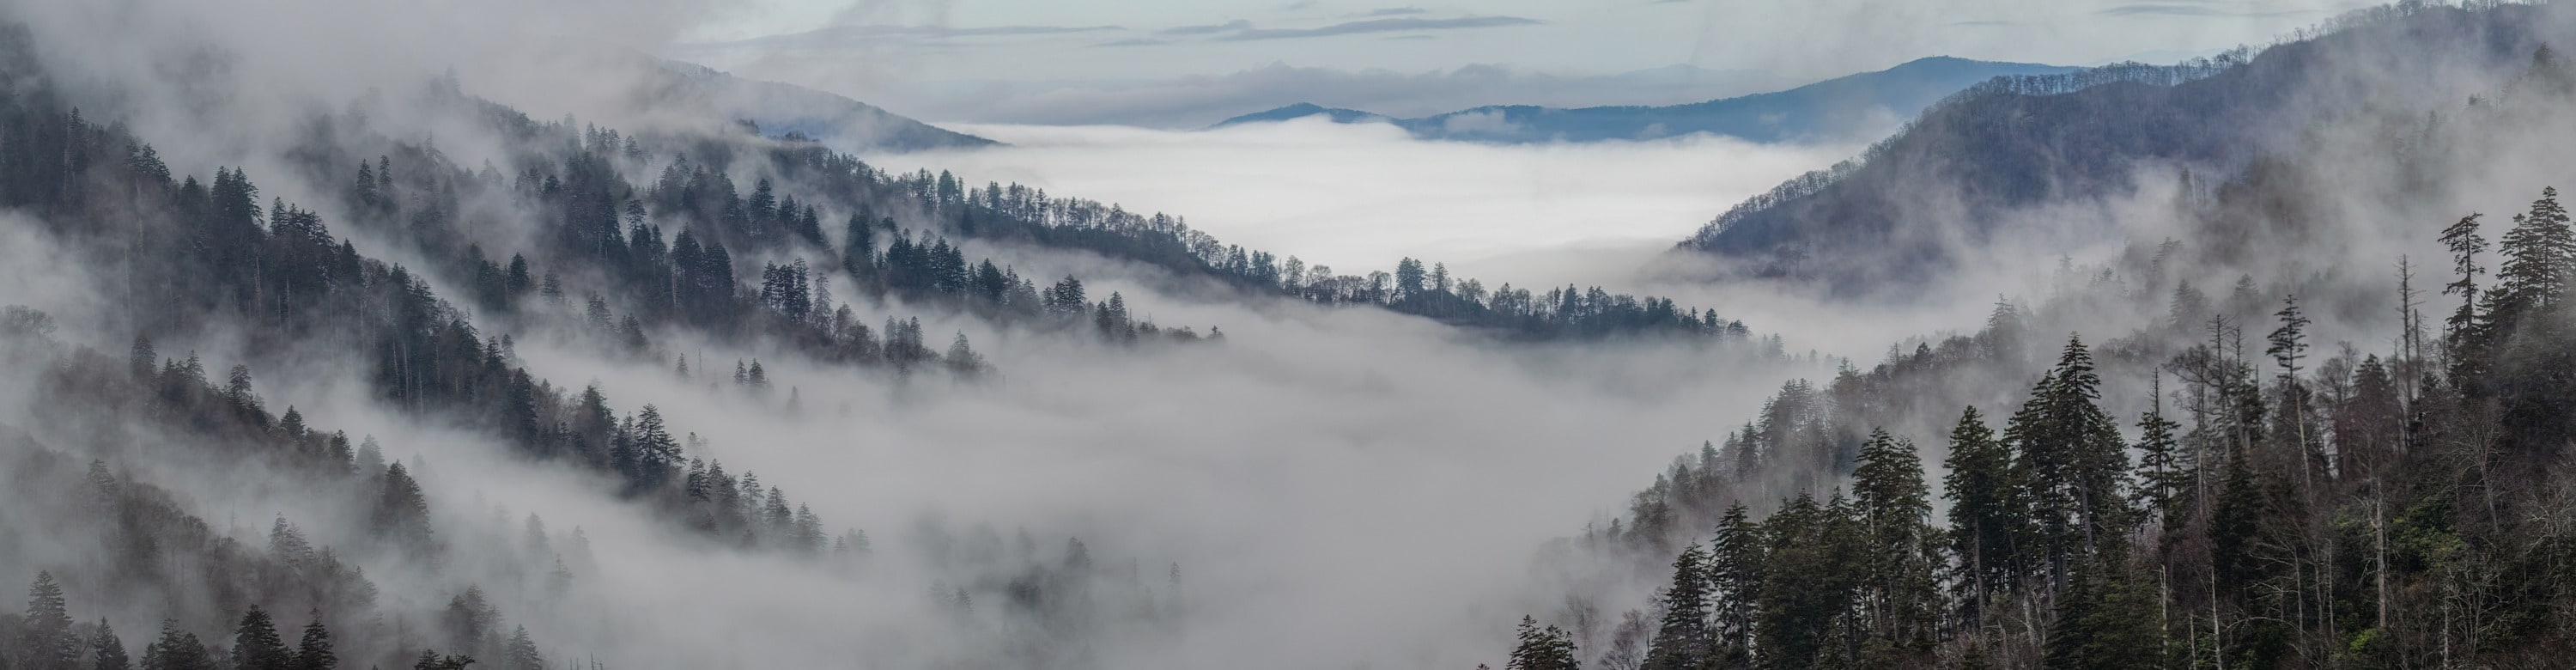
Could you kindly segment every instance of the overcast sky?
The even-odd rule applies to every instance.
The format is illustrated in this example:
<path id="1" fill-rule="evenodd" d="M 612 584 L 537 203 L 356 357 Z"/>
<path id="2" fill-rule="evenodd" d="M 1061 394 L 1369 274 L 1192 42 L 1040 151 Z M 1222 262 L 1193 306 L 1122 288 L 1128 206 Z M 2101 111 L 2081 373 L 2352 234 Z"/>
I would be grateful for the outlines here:
<path id="1" fill-rule="evenodd" d="M 1605 74 L 1684 64 L 1705 68 L 1759 70 L 1804 78 L 1832 77 L 1932 55 L 2084 65 L 2135 57 L 2166 60 L 2270 38 L 2369 3 L 2343 0 L 1485 0 L 1475 2 L 1379 0 L 856 0 L 769 0 L 705 24 L 669 54 L 759 76 L 821 85 L 857 95 L 870 86 L 923 81 L 990 80 L 1040 81 L 1157 79 L 1231 73 L 1281 63 L 1294 66 L 1415 73 L 1486 64 L 1556 74 Z"/>

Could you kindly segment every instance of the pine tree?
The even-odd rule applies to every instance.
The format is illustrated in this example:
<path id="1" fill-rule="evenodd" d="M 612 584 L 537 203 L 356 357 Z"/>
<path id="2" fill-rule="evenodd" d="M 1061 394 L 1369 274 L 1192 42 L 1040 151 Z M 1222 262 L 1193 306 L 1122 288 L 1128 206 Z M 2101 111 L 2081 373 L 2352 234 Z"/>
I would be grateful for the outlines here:
<path id="1" fill-rule="evenodd" d="M 478 586 L 469 586 L 466 590 L 453 597 L 441 614 L 440 621 L 451 648 L 472 652 L 486 649 L 495 626 L 499 623 L 497 613 Z"/>
<path id="2" fill-rule="evenodd" d="M 2484 269 L 2475 258 L 2487 248 L 2487 241 L 2478 234 L 2480 215 L 2471 214 L 2445 228 L 2440 235 L 2440 240 L 2452 255 L 2456 279 L 2443 287 L 2442 294 L 2460 296 L 2461 302 L 2452 315 L 2445 320 L 2444 345 L 2450 349 L 2449 357 L 2454 365 L 2449 377 L 2455 385 L 2478 374 L 2483 360 L 2477 308 L 2482 298 L 2477 282 Z"/>
<path id="3" fill-rule="evenodd" d="M 2074 558 L 2098 552 L 2110 544 L 2124 542 L 2129 518 L 2125 488 L 2128 466 L 2124 443 L 2115 422 L 2097 405 L 2099 381 L 2090 354 L 2079 338 L 2070 338 L 2056 367 L 2044 377 L 2022 409 L 2009 420 L 2006 437 L 2018 450 L 2017 468 L 2024 473 L 2031 513 L 2037 522 L 2034 534 L 2055 583 L 2062 585 Z"/>
<path id="4" fill-rule="evenodd" d="M 131 662 L 124 646 L 106 619 L 101 619 L 91 641 L 93 656 L 89 670 L 131 670 Z"/>
<path id="5" fill-rule="evenodd" d="M 293 669 L 298 670 L 336 670 L 337 660 L 330 634 L 320 618 L 320 614 L 317 610 L 314 614 L 315 619 L 304 628 L 298 649 L 294 656 Z"/>
<path id="6" fill-rule="evenodd" d="M 2043 667 L 2053 670 L 2145 670 L 2157 667 L 2162 650 L 2156 637 L 2154 599 L 2139 587 L 2116 553 L 2086 557 L 2072 572 L 2068 586 L 2057 595 L 2056 612 L 2046 644 Z"/>
<path id="7" fill-rule="evenodd" d="M 377 536 L 391 539 L 413 550 L 426 550 L 432 548 L 433 535 L 429 523 L 427 501 L 417 483 L 410 477 L 403 463 L 395 462 L 387 466 L 381 483 L 379 496 L 371 518 L 371 527 Z"/>
<path id="8" fill-rule="evenodd" d="M 20 624 L 19 652 L 29 670 L 72 670 L 77 667 L 82 649 L 81 641 L 71 630 L 72 623 L 62 589 L 48 571 L 40 571 L 31 585 L 28 604 Z"/>
<path id="9" fill-rule="evenodd" d="M 1973 406 L 1968 406 L 1951 434 L 1950 453 L 1945 462 L 1944 490 L 1951 504 L 1948 512 L 1951 544 L 1963 577 L 1957 583 L 1966 620 L 1972 624 L 1982 620 L 1986 598 L 2016 583 L 2021 573 L 2017 540 L 2025 534 L 2022 529 L 2025 518 L 2019 480 L 2010 448 L 1998 440 Z"/>
<path id="10" fill-rule="evenodd" d="M 503 670 L 546 670 L 546 661 L 528 634 L 524 625 L 517 627 L 506 644 L 504 651 Z"/>
<path id="11" fill-rule="evenodd" d="M 1767 550 L 1760 525 L 1750 520 L 1746 509 L 1740 502 L 1731 506 L 1723 513 L 1712 542 L 1711 557 L 1708 567 L 1713 598 L 1716 602 L 1714 654 L 1727 667 L 1741 667 L 1749 658 L 1756 603 L 1763 585 Z"/>
<path id="12" fill-rule="evenodd" d="M 1696 670 L 1705 666 L 1710 659 L 1709 646 L 1711 638 L 1707 623 L 1710 583 L 1707 572 L 1707 554 L 1695 543 L 1686 547 L 1674 561 L 1672 582 L 1660 594 L 1663 619 L 1648 651 L 1643 667 L 1647 670 Z"/>
<path id="13" fill-rule="evenodd" d="M 1540 628 L 1532 617 L 1525 616 L 1519 627 L 1517 644 L 1505 666 L 1506 670 L 1579 670 L 1575 646 L 1566 632 L 1554 625 Z"/>
<path id="14" fill-rule="evenodd" d="M 147 380 L 152 377 L 158 363 L 158 358 L 150 338 L 142 333 L 137 333 L 130 347 L 128 361 L 129 371 L 139 380 Z"/>
<path id="15" fill-rule="evenodd" d="M 2498 250 L 2507 257 L 2498 269 L 2495 307 L 2489 309 L 2489 317 L 2508 330 L 2527 314 L 2543 313 L 2564 301 L 2569 275 L 2576 270 L 2576 230 L 2571 230 L 2569 216 L 2557 200 L 2557 190 L 2553 187 L 2544 189 L 2542 197 L 2533 203 L 2529 212 L 2515 217 L 2516 226 L 2501 239 Z"/>
<path id="16" fill-rule="evenodd" d="M 955 337 L 943 360 L 953 373 L 963 376 L 972 376 L 985 370 L 986 366 L 983 358 L 973 350 L 965 334 L 959 331 Z"/>
<path id="17" fill-rule="evenodd" d="M 204 645 L 195 634 L 177 629 L 175 621 L 165 620 L 158 640 L 146 646 L 141 663 L 143 670 L 218 670 L 216 663 Z"/>
<path id="18" fill-rule="evenodd" d="M 256 605 L 252 605 L 244 615 L 236 631 L 232 653 L 236 670 L 292 670 L 292 655 L 275 628 L 270 616 Z"/>
<path id="19" fill-rule="evenodd" d="M 1859 512 L 1865 546 L 1862 569 L 1867 579 L 1865 603 L 1874 640 L 1885 645 L 1894 656 L 1889 662 L 1911 665 L 1927 664 L 1941 614 L 1936 572 L 1942 565 L 1938 552 L 1942 537 L 1929 521 L 1931 504 L 1920 461 L 1911 442 L 1891 435 L 1883 430 L 1875 430 L 1862 448 L 1853 477 L 1854 506 Z"/>
<path id="20" fill-rule="evenodd" d="M 2138 447 L 2141 453 L 2140 465 L 2144 481 L 2140 491 L 2141 502 L 2149 509 L 2154 510 L 2169 528 L 2177 522 L 2185 493 L 2190 490 L 2198 475 L 2176 434 L 2180 424 L 2164 417 L 2159 373 L 2157 381 L 2151 384 L 2151 407 L 2140 419 L 2137 425 L 2141 431 Z"/>

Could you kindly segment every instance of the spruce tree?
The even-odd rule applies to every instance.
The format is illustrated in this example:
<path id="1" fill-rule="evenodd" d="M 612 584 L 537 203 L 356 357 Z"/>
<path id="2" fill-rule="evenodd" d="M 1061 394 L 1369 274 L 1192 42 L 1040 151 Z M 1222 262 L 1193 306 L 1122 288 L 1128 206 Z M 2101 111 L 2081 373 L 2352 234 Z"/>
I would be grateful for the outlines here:
<path id="1" fill-rule="evenodd" d="M 2160 375 L 2158 381 L 2151 385 L 2151 407 L 2136 423 L 2141 432 L 2138 447 L 2141 454 L 2140 465 L 2143 482 L 2140 492 L 2141 502 L 2156 513 L 2169 530 L 2178 522 L 2184 496 L 2198 476 L 2192 460 L 2177 438 L 2178 423 L 2163 416 Z"/>
<path id="2" fill-rule="evenodd" d="M 89 670 L 130 670 L 131 664 L 127 651 L 107 620 L 101 619 L 91 641 L 92 661 Z"/>
<path id="3" fill-rule="evenodd" d="M 1518 642 L 1505 666 L 1506 670 L 1580 670 L 1575 646 L 1566 632 L 1553 624 L 1541 629 L 1532 617 L 1524 616 L 1518 631 Z"/>
<path id="4" fill-rule="evenodd" d="M 1859 514 L 1864 550 L 1860 568 L 1865 576 L 1866 606 L 1872 638 L 1892 651 L 1891 663 L 1927 663 L 1941 613 L 1936 573 L 1941 566 L 1939 533 L 1929 522 L 1931 507 L 1920 461 L 1911 442 L 1880 430 L 1875 430 L 1861 449 L 1853 476 L 1853 504 Z"/>
<path id="5" fill-rule="evenodd" d="M 1957 585 L 1967 620 L 1972 624 L 1982 620 L 1986 598 L 2015 584 L 2021 573 L 2018 544 L 2026 517 L 2013 455 L 2007 445 L 1999 441 L 1973 406 L 1967 406 L 1952 431 L 1944 478 L 1945 497 L 1952 501 L 1948 511 L 1951 547 L 1962 575 Z"/>
<path id="6" fill-rule="evenodd" d="M 2072 572 L 2068 586 L 2057 594 L 2056 611 L 2044 649 L 2043 667 L 2052 670 L 2146 670 L 2158 667 L 2162 650 L 2156 636 L 2155 603 L 2125 567 L 2125 560 L 2115 552 L 2086 557 Z"/>
<path id="7" fill-rule="evenodd" d="M 524 625 L 517 627 L 507 642 L 504 649 L 503 670 L 546 670 L 546 662 L 536 645 L 530 637 Z"/>
<path id="8" fill-rule="evenodd" d="M 158 640 L 146 646 L 142 661 L 143 670 L 218 670 L 213 658 L 200 640 L 195 634 L 178 629 L 175 621 L 165 620 Z"/>
<path id="9" fill-rule="evenodd" d="M 2009 422 L 2005 435 L 2018 451 L 2017 468 L 2022 471 L 2039 546 L 2034 548 L 2046 561 L 2054 583 L 2062 585 L 2073 560 L 2126 540 L 2129 499 L 2125 490 L 2128 466 L 2125 445 L 2115 422 L 2098 405 L 2100 379 L 2094 371 L 2092 356 L 2078 337 L 2070 337 L 2058 363 L 2034 390 L 2031 397 Z"/>
<path id="10" fill-rule="evenodd" d="M 235 670 L 292 670 L 293 657 L 275 628 L 270 616 L 257 605 L 252 605 L 243 616 L 236 631 L 232 653 Z"/>
<path id="11" fill-rule="evenodd" d="M 1707 554 L 1694 542 L 1685 548 L 1674 561 L 1672 579 L 1661 595 L 1663 619 L 1646 656 L 1644 670 L 1698 670 L 1708 662 L 1711 637 L 1707 624 L 1710 584 L 1707 573 Z"/>
<path id="12" fill-rule="evenodd" d="M 294 659 L 293 669 L 298 670 L 336 670 L 337 660 L 330 634 L 321 619 L 317 610 L 314 614 L 315 619 L 304 628 Z"/>
<path id="13" fill-rule="evenodd" d="M 1712 542 L 1708 569 L 1716 613 L 1712 633 L 1715 639 L 1713 652 L 1724 667 L 1740 667 L 1749 660 L 1756 601 L 1759 597 L 1766 571 L 1767 549 L 1760 525 L 1749 520 L 1746 508 L 1738 502 L 1723 513 Z"/>
<path id="14" fill-rule="evenodd" d="M 50 572 L 40 571 L 30 587 L 28 603 L 20 627 L 19 653 L 29 670 L 72 670 L 78 666 L 82 644 L 71 629 L 72 623 L 63 591 Z"/>

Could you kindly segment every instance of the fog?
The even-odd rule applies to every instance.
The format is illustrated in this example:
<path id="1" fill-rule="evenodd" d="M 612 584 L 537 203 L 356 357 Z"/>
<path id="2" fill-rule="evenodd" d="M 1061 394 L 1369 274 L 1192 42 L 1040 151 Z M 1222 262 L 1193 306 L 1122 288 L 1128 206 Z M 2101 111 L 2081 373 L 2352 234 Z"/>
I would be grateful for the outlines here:
<path id="1" fill-rule="evenodd" d="M 1223 327 L 1223 343 L 1131 349 L 902 304 L 862 305 L 862 321 L 922 313 L 934 342 L 967 331 L 1001 372 L 974 382 L 831 367 L 767 345 L 709 342 L 681 329 L 654 333 L 666 350 L 690 354 L 701 376 L 683 381 L 669 367 L 601 353 L 569 314 L 482 326 L 515 339 L 512 357 L 560 389 L 598 383 L 620 411 L 659 406 L 675 430 L 705 440 L 688 451 L 787 490 L 833 532 L 866 530 L 878 557 L 857 571 L 698 539 L 591 472 L 527 460 L 481 430 L 375 401 L 364 349 L 258 347 L 256 336 L 220 325 L 158 336 L 166 357 L 201 356 L 210 370 L 249 365 L 264 407 L 380 444 L 385 458 L 417 467 L 443 551 L 435 559 L 375 549 L 345 491 L 254 460 L 227 462 L 185 449 L 199 437 L 136 420 L 107 436 L 39 408 L 46 354 L 12 358 L 0 421 L 81 462 L 100 457 L 122 478 L 168 489 L 217 536 L 260 548 L 279 517 L 363 568 L 379 590 L 373 627 L 340 632 L 352 649 L 419 644 L 439 608 L 467 585 L 482 586 L 508 624 L 526 625 L 551 657 L 623 667 L 923 667 L 1059 640 L 1095 667 L 1462 667 L 1496 662 L 1517 614 L 1554 606 L 1558 592 L 1534 567 L 1541 545 L 1607 519 L 1646 473 L 1722 431 L 1786 378 L 1825 369 L 1760 359 L 1744 348 L 1685 343 L 1501 346 L 1482 336 L 1376 310 L 1158 294 L 1156 271 L 1072 255 L 977 246 L 1035 270 L 1079 269 L 1100 293 L 1124 291 L 1134 311 L 1166 324 Z M 888 167 L 932 166 L 1193 216 L 1233 240 L 1367 271 L 1407 254 L 1491 269 L 1494 281 L 1580 281 L 1577 272 L 1508 256 L 1580 245 L 1655 247 L 1725 202 L 1834 157 L 1837 149 L 1767 149 L 1717 140 L 1519 149 L 1417 143 L 1388 128 L 1285 125 L 1195 136 L 1098 128 L 998 133 L 1028 149 L 888 159 Z M 404 87 L 437 56 L 296 72 L 234 22 L 172 18 L 240 57 L 234 82 L 270 86 L 190 107 L 190 90 L 150 75 L 153 55 L 101 64 L 76 36 L 98 16 L 64 9 L 39 40 L 100 117 L 127 120 L 183 174 L 205 179 L 215 165 L 249 165 L 266 196 L 319 208 L 369 256 L 430 267 L 422 251 L 345 223 L 337 183 L 306 183 L 285 152 L 315 110 L 367 112 L 376 132 L 434 142 L 464 164 L 510 161 L 508 142 L 432 110 L 404 109 Z M 1020 562 L 1054 564 L 1072 537 L 1178 614 L 1099 617 L 1078 635 L 1039 631 L 1005 613 L 1003 583 Z M 133 333 L 91 288 L 115 283 L 67 260 L 88 253 L 14 220 L 0 301 L 56 314 L 63 345 L 118 352 Z M 238 611 L 206 611 L 81 589 L 96 548 L 38 531 L 55 511 L 39 505 L 0 516 L 17 549 L 0 553 L 0 571 L 15 580 L 42 568 L 66 575 L 79 617 L 109 617 L 137 648 L 163 616 L 215 641 Z M 795 401 L 754 399 L 718 379 L 724 359 L 760 359 Z M 540 587 L 549 558 L 523 538 L 522 521 L 540 516 L 575 585 L 558 597 Z M 480 219 L 493 252 L 534 244 L 543 212 Z M 613 85 L 560 90 L 528 103 L 536 114 L 616 99 Z M 1035 545 L 961 561 L 947 547 L 1022 536 Z M 1096 180 L 1052 170 L 1085 159 L 1139 170 Z M 466 72 L 467 90 L 513 103 L 511 81 Z M 945 615 L 942 588 L 972 591 L 979 615 Z M 1271 165 L 1185 181 L 1230 154 Z M 1025 179 L 972 162 L 1042 159 Z M 557 72 L 587 61 L 548 60 L 531 72 Z M 1276 179 L 1276 189 L 1207 193 Z M 442 296 L 466 290 L 432 275 Z"/>
<path id="2" fill-rule="evenodd" d="M 1638 267 L 1716 212 L 1787 179 L 1857 153 L 1858 145 L 1766 145 L 1707 135 L 1656 141 L 1510 146 L 1418 140 L 1387 124 L 1334 124 L 1315 118 L 1202 131 L 1162 131 L 1127 127 L 964 125 L 958 129 L 1011 144 L 1005 148 L 927 153 L 884 158 L 896 165 L 918 164 L 953 171 L 972 184 L 1017 182 L 1059 193 L 1121 204 L 1132 211 L 1172 213 L 1226 241 L 1348 271 L 1392 268 L 1403 257 L 1447 263 L 1453 273 L 1524 285 L 1621 284 L 1626 269 Z"/>

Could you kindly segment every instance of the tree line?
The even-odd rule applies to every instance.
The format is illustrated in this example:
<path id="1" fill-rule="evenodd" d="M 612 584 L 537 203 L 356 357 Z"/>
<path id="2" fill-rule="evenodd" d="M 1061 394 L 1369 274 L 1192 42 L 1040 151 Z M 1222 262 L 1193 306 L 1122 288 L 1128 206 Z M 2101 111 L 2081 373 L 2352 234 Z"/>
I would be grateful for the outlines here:
<path id="1" fill-rule="evenodd" d="M 2570 641 L 2565 613 L 2575 601 L 2576 507 L 2567 504 L 2576 340 L 2568 284 L 2576 275 L 2576 235 L 2554 189 L 2546 189 L 2491 246 L 2479 215 L 2442 228 L 2450 278 L 2434 293 L 2403 263 L 2393 293 L 2399 333 L 2386 351 L 2316 351 L 2308 308 L 2297 294 L 2280 295 L 2259 321 L 2249 279 L 2222 310 L 2186 281 L 2172 285 L 2168 315 L 2148 336 L 2095 345 L 2071 337 L 2010 414 L 1991 418 L 1971 404 L 1951 414 L 1938 481 L 1929 481 L 1914 439 L 1869 425 L 1940 410 L 1901 406 L 1919 379 L 1955 378 L 1970 366 L 2006 360 L 2000 342 L 2023 335 L 2009 305 L 1979 335 L 1892 356 L 1870 374 L 1848 368 L 1828 390 L 1793 382 L 1742 430 L 1680 462 L 1637 498 L 1627 518 L 1586 534 L 1585 544 L 1618 555 L 1665 557 L 1670 578 L 1654 599 L 1612 623 L 1577 607 L 1546 628 L 1527 620 L 1509 668 L 2016 668 L 2547 667 Z M 2130 419 L 2106 404 L 2099 354 L 2147 387 Z"/>

